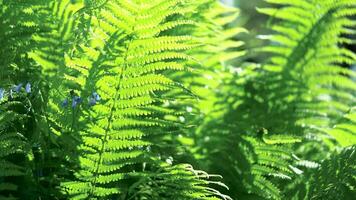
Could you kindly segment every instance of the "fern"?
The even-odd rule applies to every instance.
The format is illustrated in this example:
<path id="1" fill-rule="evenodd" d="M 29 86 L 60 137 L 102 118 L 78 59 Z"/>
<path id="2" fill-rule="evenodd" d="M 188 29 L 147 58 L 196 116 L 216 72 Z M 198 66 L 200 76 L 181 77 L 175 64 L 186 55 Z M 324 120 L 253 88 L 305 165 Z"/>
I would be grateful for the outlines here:
<path id="1" fill-rule="evenodd" d="M 215 103 L 217 110 L 210 111 L 209 116 L 215 116 L 206 120 L 199 130 L 203 137 L 197 141 L 200 148 L 198 152 L 202 157 L 204 165 L 209 166 L 208 170 L 216 173 L 223 174 L 225 182 L 231 189 L 230 195 L 234 198 L 255 199 L 265 197 L 273 199 L 283 199 L 283 195 L 278 185 L 278 180 L 292 180 L 300 170 L 294 165 L 295 159 L 293 158 L 290 143 L 293 144 L 301 140 L 294 137 L 286 137 L 282 135 L 273 135 L 257 134 L 246 132 L 237 132 L 239 123 L 230 121 L 230 119 L 234 119 L 235 111 L 223 104 Z M 221 167 L 220 163 L 232 163 Z M 237 185 L 236 180 L 241 180 Z M 228 122 L 231 125 L 227 126 Z M 225 99 L 220 101 L 226 101 Z"/>
<path id="2" fill-rule="evenodd" d="M 165 95 L 165 91 L 174 90 L 182 90 L 180 86 L 163 73 L 169 70 L 185 69 L 186 61 L 191 57 L 184 52 L 197 46 L 191 36 L 167 33 L 179 26 L 189 26 L 194 25 L 194 21 L 183 19 L 170 19 L 170 17 L 182 14 L 176 10 L 184 9 L 185 1 L 175 1 L 158 1 L 153 4 L 144 1 L 106 2 L 94 13 L 88 11 L 90 7 L 80 4 L 71 4 L 70 1 L 52 4 L 53 15 L 58 23 L 54 25 L 55 31 L 48 34 L 37 35 L 35 39 L 41 44 L 39 50 L 32 53 L 32 57 L 43 67 L 44 72 L 53 71 L 50 75 L 52 80 L 50 94 L 49 109 L 52 133 L 60 138 L 69 136 L 77 140 L 72 146 L 78 146 L 76 154 L 68 153 L 69 158 L 78 164 L 73 166 L 74 174 L 77 180 L 62 183 L 63 190 L 72 199 L 125 197 L 129 189 L 124 180 L 138 181 L 136 177 L 146 177 L 157 176 L 156 172 L 142 171 L 142 164 L 159 169 L 162 161 L 156 161 L 152 160 L 157 152 L 154 141 L 161 137 L 161 133 L 167 132 L 174 127 L 180 126 L 177 122 L 165 119 L 166 115 L 174 115 L 174 109 L 167 107 L 161 107 L 163 103 L 169 101 Z M 206 199 L 215 196 L 223 196 L 205 186 L 210 182 L 201 181 L 199 176 L 195 183 L 196 187 L 189 188 L 189 192 L 181 192 L 179 199 L 201 198 Z M 80 24 L 80 18 L 91 18 L 89 39 L 82 44 L 62 45 L 76 36 L 75 31 L 71 31 L 76 24 Z M 177 179 L 189 181 L 195 180 L 193 176 L 174 175 L 174 171 L 189 175 L 180 167 L 166 170 L 172 176 L 162 176 L 164 181 Z M 41 55 L 53 55 L 48 58 Z"/>
<path id="3" fill-rule="evenodd" d="M 325 160 L 321 165 L 319 170 L 314 174 L 312 176 L 310 185 L 311 187 L 306 198 L 311 199 L 352 199 L 355 192 L 355 166 L 354 167 L 355 159 L 355 147 L 349 147 L 344 150 L 338 154 L 332 156 L 329 160 Z"/>
<path id="4" fill-rule="evenodd" d="M 44 20 L 45 14 L 40 12 L 45 6 L 46 2 L 33 0 L 27 1 L 26 5 L 19 1 L 0 1 L 0 22 L 0 42 L 2 46 L 0 52 L 1 58 L 0 65 L 1 69 L 0 76 L 0 128 L 0 141 L 1 145 L 0 150 L 0 170 L 2 171 L 0 177 L 0 199 L 15 199 L 19 198 L 25 194 L 31 193 L 35 195 L 41 193 L 42 180 L 40 180 L 42 175 L 42 157 L 45 153 L 43 129 L 38 125 L 42 122 L 41 117 L 43 95 L 36 87 L 41 85 L 40 80 L 41 79 L 39 70 L 31 64 L 34 62 L 28 58 L 27 54 L 35 44 L 31 37 L 35 33 L 43 32 L 44 30 L 40 22 Z M 35 187 L 27 187 L 32 184 Z M 28 199 L 33 198 L 28 195 Z"/>
<path id="5" fill-rule="evenodd" d="M 316 170 L 306 170 L 306 173 L 304 174 L 295 181 L 294 182 L 287 191 L 287 194 L 293 199 L 352 199 L 355 192 L 355 174 L 354 172 L 355 168 L 353 164 L 355 161 L 355 155 L 354 146 L 350 146 L 339 151 L 334 152 L 331 157 L 324 160 L 321 164 L 316 166 Z"/>
<path id="6" fill-rule="evenodd" d="M 242 191 L 236 189 L 232 196 L 237 198 L 245 193 L 251 192 L 260 196 L 276 199 L 284 198 L 278 186 L 280 181 L 265 177 L 272 174 L 283 179 L 291 179 L 303 172 L 292 164 L 301 164 L 292 157 L 292 145 L 277 146 L 278 143 L 292 143 L 304 141 L 300 148 L 305 147 L 306 143 L 311 142 L 310 138 L 317 138 L 318 141 L 327 140 L 331 135 L 338 136 L 337 140 L 342 140 L 339 134 L 341 130 L 337 128 L 344 115 L 354 106 L 354 82 L 349 78 L 354 76 L 353 72 L 340 66 L 344 63 L 351 64 L 355 61 L 353 52 L 337 46 L 350 41 L 342 35 L 353 32 L 351 27 L 354 22 L 347 17 L 354 14 L 354 4 L 349 1 L 294 1 L 288 2 L 271 0 L 266 2 L 279 4 L 282 8 L 275 8 L 257 9 L 261 12 L 271 16 L 270 28 L 274 31 L 273 35 L 260 37 L 269 39 L 273 42 L 259 51 L 270 53 L 267 62 L 262 65 L 248 65 L 242 68 L 230 68 L 237 74 L 225 73 L 220 73 L 222 83 L 217 88 L 217 100 L 201 127 L 198 145 L 202 148 L 198 156 L 209 161 L 208 165 L 214 168 L 209 170 L 225 175 L 227 185 L 234 185 Z M 238 134 L 243 134 L 259 138 L 259 142 L 248 140 Z M 235 180 L 243 177 L 242 172 L 248 175 L 241 179 L 246 182 L 236 186 Z M 270 151 L 275 148 L 281 150 L 276 152 L 277 160 L 271 156 Z M 352 122 L 347 123 L 339 126 L 346 126 L 352 135 Z M 269 145 L 263 148 L 259 147 L 261 140 Z M 226 166 L 222 167 L 214 163 L 232 163 Z M 262 134 L 261 129 L 267 129 L 268 135 Z M 269 166 L 277 167 L 276 174 Z M 289 173 L 283 174 L 284 169 L 288 169 Z M 242 146 L 240 150 L 236 150 L 236 146 Z M 219 151 L 225 152 L 220 155 Z M 250 160 L 251 156 L 256 159 Z"/>
<path id="7" fill-rule="evenodd" d="M 332 134 L 331 127 L 339 123 L 339 121 L 353 105 L 355 83 L 349 78 L 354 76 L 353 72 L 340 66 L 344 63 L 352 64 L 355 60 L 354 53 L 337 45 L 351 42 L 342 35 L 350 32 L 353 21 L 347 17 L 353 14 L 355 4 L 348 1 L 298 1 L 286 2 L 270 0 L 266 2 L 287 5 L 279 9 L 271 8 L 259 9 L 259 11 L 270 16 L 275 20 L 281 19 L 270 26 L 276 34 L 266 37 L 274 43 L 261 50 L 272 54 L 271 58 L 262 67 L 262 71 L 256 77 L 257 82 L 251 82 L 248 89 L 250 93 L 249 98 L 253 98 L 259 109 L 252 109 L 252 116 L 259 116 L 257 122 L 263 122 L 257 126 L 265 127 L 270 131 L 278 133 L 304 134 L 306 138 L 317 137 L 319 141 L 330 137 L 326 134 Z M 338 130 L 334 128 L 334 133 Z M 260 115 L 261 112 L 266 114 Z"/>
<path id="8" fill-rule="evenodd" d="M 259 12 L 270 18 L 267 25 L 271 32 L 258 38 L 266 39 L 266 45 L 250 50 L 242 39 L 249 33 L 237 24 L 245 23 L 244 12 L 240 18 L 238 9 L 228 7 L 215 0 L 133 0 L 96 0 L 0 1 L 0 199 L 178 199 L 329 199 L 352 198 L 355 183 L 354 170 L 355 118 L 355 72 L 345 67 L 355 63 L 355 53 L 345 47 L 354 43 L 356 4 L 349 0 L 265 0 L 269 8 L 257 8 Z M 263 59 L 263 63 L 249 63 Z"/>
<path id="9" fill-rule="evenodd" d="M 342 47 L 338 49 L 338 45 L 349 41 L 341 35 L 351 32 L 350 28 L 354 22 L 348 18 L 354 11 L 354 4 L 349 1 L 296 1 L 278 10 L 272 8 L 260 9 L 258 10 L 275 18 L 283 19 L 283 23 L 277 23 L 270 27 L 277 33 L 269 38 L 277 45 L 266 46 L 263 51 L 270 52 L 274 54 L 269 61 L 263 68 L 266 72 L 266 76 L 261 81 L 265 86 L 265 95 L 263 99 L 270 104 L 269 110 L 280 115 L 285 115 L 283 119 L 276 114 L 269 116 L 280 120 L 291 119 L 295 120 L 287 120 L 283 123 L 277 120 L 272 121 L 280 125 L 269 124 L 279 132 L 301 128 L 305 131 L 315 134 L 325 134 L 324 130 L 328 127 L 334 125 L 337 120 L 353 106 L 355 83 L 346 76 L 354 76 L 353 72 L 338 65 L 344 63 L 352 63 L 356 60 L 354 53 Z M 267 1 L 272 3 L 285 4 L 280 1 Z M 275 81 L 281 81 L 279 85 L 275 86 Z M 280 126 L 286 122 L 293 122 L 293 124 L 287 124 Z M 288 91 L 282 88 L 288 86 Z"/>
<path id="10" fill-rule="evenodd" d="M 0 178 L 0 199 L 15 199 L 14 195 L 18 187 L 15 183 L 11 181 L 11 177 L 24 176 L 26 172 L 24 168 L 13 160 L 14 156 L 23 157 L 29 152 L 29 147 L 23 132 L 15 127 L 14 124 L 18 124 L 23 123 L 27 119 L 24 119 L 25 115 L 20 115 L 23 113 L 18 113 L 14 110 L 11 109 L 11 107 L 19 107 L 23 106 L 19 101 L 7 102 L 2 100 L 1 105 L 1 109 L 2 111 L 0 120 L 1 124 L 0 135 L 0 141 L 1 145 L 0 152 L 0 171 L 1 169 Z"/>

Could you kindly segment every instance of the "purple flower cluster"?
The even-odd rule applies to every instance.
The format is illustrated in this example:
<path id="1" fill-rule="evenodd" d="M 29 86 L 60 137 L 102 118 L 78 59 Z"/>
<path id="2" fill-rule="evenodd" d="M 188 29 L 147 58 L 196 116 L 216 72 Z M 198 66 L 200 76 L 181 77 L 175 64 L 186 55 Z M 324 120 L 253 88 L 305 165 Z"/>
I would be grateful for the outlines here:
<path id="1" fill-rule="evenodd" d="M 8 93 L 7 93 L 5 89 L 1 88 L 0 89 L 0 100 L 4 99 L 7 94 L 8 94 L 10 98 L 13 98 L 13 93 L 20 93 L 23 87 L 24 89 L 27 94 L 31 93 L 32 89 L 31 88 L 31 84 L 29 83 L 26 84 L 24 88 L 23 85 L 23 83 L 19 83 L 21 84 L 15 85 L 10 89 Z"/>
<path id="2" fill-rule="evenodd" d="M 83 100 L 80 96 L 76 95 L 74 91 L 72 90 L 70 93 L 71 98 L 65 98 L 62 102 L 61 105 L 63 107 L 67 107 L 71 102 L 71 107 L 74 108 L 76 107 L 83 102 Z M 94 91 L 88 99 L 88 104 L 89 106 L 93 106 L 97 104 L 97 102 L 101 99 L 98 93 Z M 72 100 L 70 101 L 69 99 L 70 99 Z"/>

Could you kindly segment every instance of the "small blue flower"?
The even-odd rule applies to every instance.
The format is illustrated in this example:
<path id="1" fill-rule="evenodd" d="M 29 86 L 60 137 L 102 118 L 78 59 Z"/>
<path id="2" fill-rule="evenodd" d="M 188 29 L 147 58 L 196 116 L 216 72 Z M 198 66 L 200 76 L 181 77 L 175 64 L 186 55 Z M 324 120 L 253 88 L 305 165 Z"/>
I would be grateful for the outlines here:
<path id="1" fill-rule="evenodd" d="M 75 108 L 77 104 L 77 103 L 73 98 L 72 104 L 72 108 Z"/>
<path id="2" fill-rule="evenodd" d="M 3 99 L 5 94 L 5 90 L 2 88 L 0 88 L 0 100 L 2 100 Z"/>
<path id="3" fill-rule="evenodd" d="M 82 102 L 82 101 L 81 97 L 77 96 L 75 96 L 74 98 L 73 96 L 72 107 L 72 108 L 76 107 L 76 106 Z"/>
<path id="4" fill-rule="evenodd" d="M 93 92 L 92 96 L 96 101 L 100 101 L 101 98 L 97 92 Z"/>
<path id="5" fill-rule="evenodd" d="M 27 93 L 31 93 L 31 84 L 29 83 L 27 83 L 25 87 L 26 94 Z"/>
<path id="6" fill-rule="evenodd" d="M 94 106 L 97 102 L 95 98 L 90 98 L 89 101 L 89 106 Z"/>
<path id="7" fill-rule="evenodd" d="M 69 102 L 68 99 L 66 99 L 62 101 L 61 106 L 63 107 L 67 107 Z"/>
<path id="8" fill-rule="evenodd" d="M 89 106 L 93 106 L 96 105 L 97 102 L 101 100 L 101 99 L 98 93 L 97 92 L 93 92 L 91 97 L 89 99 Z"/>
<path id="9" fill-rule="evenodd" d="M 76 100 L 78 104 L 82 102 L 82 98 L 78 96 L 76 96 L 75 100 Z"/>
<path id="10" fill-rule="evenodd" d="M 22 83 L 19 84 L 14 86 L 14 91 L 16 92 L 20 92 L 21 89 L 23 85 Z"/>

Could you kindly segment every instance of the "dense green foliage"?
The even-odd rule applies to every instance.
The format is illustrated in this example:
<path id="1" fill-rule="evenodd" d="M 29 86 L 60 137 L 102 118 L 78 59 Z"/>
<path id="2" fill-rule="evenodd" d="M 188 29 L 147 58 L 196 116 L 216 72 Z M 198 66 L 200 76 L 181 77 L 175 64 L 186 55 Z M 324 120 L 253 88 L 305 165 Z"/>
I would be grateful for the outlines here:
<path id="1" fill-rule="evenodd" d="M 249 34 L 247 30 L 234 24 L 239 15 L 237 9 L 224 6 L 216 0 L 83 0 L 11 0 L 0 0 L 0 199 L 118 199 L 122 200 L 169 199 L 225 199 L 352 199 L 356 193 L 356 115 L 355 111 L 356 73 L 348 68 L 356 62 L 356 54 L 344 46 L 355 44 L 356 26 L 356 3 L 352 0 L 265 0 L 270 7 L 256 9 L 267 17 L 270 34 L 253 39 L 262 41 L 263 46 L 248 50 L 238 38 L 242 34 Z M 258 57 L 261 63 L 250 61 Z"/>

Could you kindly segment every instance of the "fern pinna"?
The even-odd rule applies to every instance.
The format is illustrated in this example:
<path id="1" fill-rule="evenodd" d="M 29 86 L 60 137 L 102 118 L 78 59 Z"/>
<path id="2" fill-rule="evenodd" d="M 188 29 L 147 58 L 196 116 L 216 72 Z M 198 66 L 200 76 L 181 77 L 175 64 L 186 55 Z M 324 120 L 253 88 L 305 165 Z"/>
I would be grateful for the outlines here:
<path id="1" fill-rule="evenodd" d="M 160 138 L 180 126 L 177 121 L 168 117 L 179 114 L 165 104 L 172 100 L 164 93 L 174 90 L 185 92 L 183 87 L 178 83 L 169 78 L 169 71 L 186 69 L 187 60 L 192 59 L 185 52 L 197 45 L 192 36 L 175 33 L 175 28 L 183 26 L 193 26 L 195 22 L 185 18 L 182 14 L 194 8 L 195 4 L 174 0 L 169 1 L 163 0 L 154 2 L 142 1 L 117 1 L 98 4 L 98 9 L 93 13 L 88 5 L 73 4 L 69 1 L 53 2 L 52 7 L 55 24 L 53 32 L 40 34 L 34 38 L 41 44 L 31 55 L 41 66 L 50 78 L 49 122 L 53 125 L 49 128 L 57 138 L 72 138 L 74 148 L 68 147 L 76 152 L 68 152 L 68 159 L 74 161 L 73 169 L 76 181 L 66 181 L 61 184 L 64 192 L 72 199 L 113 198 L 153 198 L 157 195 L 177 199 L 212 199 L 228 197 L 206 186 L 210 182 L 201 179 L 210 175 L 198 176 L 197 172 L 190 167 L 168 165 L 156 157 L 166 157 L 165 152 L 160 152 Z M 76 28 L 88 28 L 89 32 L 86 37 L 76 34 Z M 143 186 L 149 184 L 160 188 L 147 193 L 148 188 Z M 80 23 L 82 18 L 91 20 L 89 27 Z M 81 38 L 82 43 L 68 43 L 74 38 Z M 178 180 L 188 185 L 178 185 Z"/>

